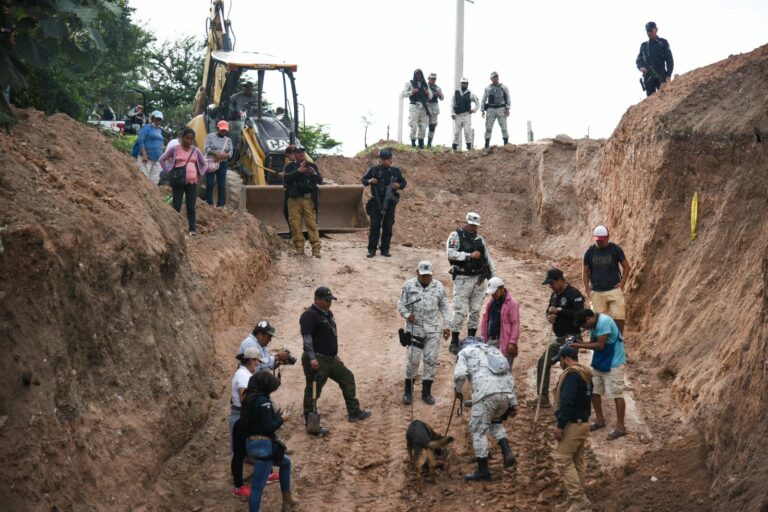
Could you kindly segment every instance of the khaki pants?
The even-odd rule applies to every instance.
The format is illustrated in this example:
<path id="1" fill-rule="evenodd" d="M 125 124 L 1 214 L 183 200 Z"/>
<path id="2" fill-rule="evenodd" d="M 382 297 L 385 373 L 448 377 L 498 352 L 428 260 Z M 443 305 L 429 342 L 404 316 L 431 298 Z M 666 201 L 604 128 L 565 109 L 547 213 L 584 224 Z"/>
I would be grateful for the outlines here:
<path id="1" fill-rule="evenodd" d="M 623 292 L 619 287 L 609 291 L 592 291 L 590 298 L 593 311 L 596 313 L 605 313 L 615 320 L 625 320 L 625 301 Z"/>
<path id="2" fill-rule="evenodd" d="M 586 499 L 584 490 L 585 478 L 584 446 L 589 433 L 589 422 L 581 423 L 568 423 L 565 428 L 562 439 L 556 444 L 553 455 L 556 465 L 562 477 L 566 491 L 570 500 L 575 501 Z"/>
<path id="3" fill-rule="evenodd" d="M 302 220 L 306 226 L 313 254 L 320 255 L 321 244 L 314 205 L 311 197 L 301 197 L 299 198 L 289 198 L 287 203 L 288 207 L 290 228 L 292 236 L 292 241 L 297 252 L 304 253 L 304 241 L 302 225 Z"/>

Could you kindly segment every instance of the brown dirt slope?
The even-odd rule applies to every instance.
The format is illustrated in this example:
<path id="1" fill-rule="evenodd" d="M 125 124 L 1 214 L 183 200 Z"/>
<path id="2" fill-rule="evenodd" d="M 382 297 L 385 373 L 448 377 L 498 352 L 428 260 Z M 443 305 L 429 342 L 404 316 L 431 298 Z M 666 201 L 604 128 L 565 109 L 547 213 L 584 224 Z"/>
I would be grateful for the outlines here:
<path id="1" fill-rule="evenodd" d="M 60 114 L 49 118 L 35 111 L 17 111 L 20 122 L 11 135 L 0 134 L 0 334 L 3 355 L 0 361 L 0 498 L 3 510 L 125 510 L 125 502 L 140 503 L 145 488 L 166 460 L 184 446 L 206 419 L 219 390 L 207 375 L 216 370 L 211 328 L 237 316 L 237 300 L 254 292 L 239 285 L 237 278 L 262 271 L 271 258 L 264 248 L 267 235 L 250 216 L 201 208 L 199 214 L 202 233 L 224 235 L 218 242 L 189 240 L 184 235 L 186 220 L 165 204 L 163 193 L 138 174 L 132 161 L 115 151 L 101 134 Z M 215 263 L 194 254 L 217 250 Z M 215 282 L 217 301 L 212 300 L 208 282 Z M 201 280 L 217 272 L 218 279 Z"/>

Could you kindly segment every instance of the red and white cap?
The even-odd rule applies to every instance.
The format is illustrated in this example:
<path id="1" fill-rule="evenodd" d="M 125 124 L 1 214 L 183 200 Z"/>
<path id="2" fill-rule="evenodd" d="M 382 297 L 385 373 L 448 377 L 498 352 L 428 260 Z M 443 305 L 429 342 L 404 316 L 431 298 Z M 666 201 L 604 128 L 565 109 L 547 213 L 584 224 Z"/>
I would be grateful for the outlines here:
<path id="1" fill-rule="evenodd" d="M 593 235 L 595 240 L 603 241 L 609 239 L 609 233 L 606 227 L 602 225 L 598 225 L 593 231 Z"/>

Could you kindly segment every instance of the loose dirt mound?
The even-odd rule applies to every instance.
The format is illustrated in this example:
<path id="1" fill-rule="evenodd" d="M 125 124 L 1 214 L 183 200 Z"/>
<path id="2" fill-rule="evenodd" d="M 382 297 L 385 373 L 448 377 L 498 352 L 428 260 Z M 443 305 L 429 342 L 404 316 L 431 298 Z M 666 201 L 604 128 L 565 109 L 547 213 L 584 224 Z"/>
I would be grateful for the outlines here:
<path id="1" fill-rule="evenodd" d="M 202 208 L 199 214 L 204 241 L 189 244 L 184 235 L 185 220 L 165 203 L 164 194 L 140 175 L 131 161 L 113 149 L 101 134 L 60 114 L 49 118 L 35 111 L 16 111 L 21 121 L 10 136 L 0 133 L 0 310 L 3 356 L 0 360 L 0 502 L 3 510 L 50 510 L 125 509 L 125 503 L 138 503 L 159 467 L 185 444 L 205 421 L 219 390 L 210 377 L 215 370 L 211 328 L 237 317 L 239 299 L 254 293 L 237 279 L 262 271 L 270 261 L 265 246 L 269 236 L 251 216 Z M 200 278 L 212 275 L 215 286 L 206 288 Z M 217 252 L 215 263 L 205 256 Z"/>

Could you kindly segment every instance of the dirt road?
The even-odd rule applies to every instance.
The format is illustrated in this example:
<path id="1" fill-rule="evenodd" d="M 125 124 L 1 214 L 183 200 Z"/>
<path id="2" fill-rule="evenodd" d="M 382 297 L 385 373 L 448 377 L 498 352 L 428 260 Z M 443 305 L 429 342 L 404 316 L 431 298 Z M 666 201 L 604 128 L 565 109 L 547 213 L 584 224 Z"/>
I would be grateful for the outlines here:
<path id="1" fill-rule="evenodd" d="M 300 365 L 282 369 L 283 385 L 273 398 L 282 406 L 292 406 L 296 413 L 280 431 L 292 452 L 294 488 L 302 501 L 301 510 L 331 511 L 346 510 L 437 510 L 449 503 L 464 510 L 546 510 L 562 499 L 562 491 L 549 454 L 551 409 L 544 409 L 537 429 L 533 425 L 533 410 L 522 405 L 519 416 L 506 424 L 519 462 L 515 470 L 502 472 L 498 450 L 490 465 L 495 479 L 489 484 L 465 485 L 461 476 L 473 467 L 473 454 L 467 432 L 468 412 L 452 421 L 451 433 L 455 438 L 445 469 L 438 474 L 435 484 L 426 484 L 422 495 L 417 494 L 406 461 L 404 434 L 411 417 L 411 409 L 400 404 L 405 352 L 394 336 L 401 323 L 394 308 L 403 282 L 414 275 L 417 262 L 426 258 L 435 263 L 437 277 L 452 291 L 444 252 L 394 246 L 392 258 L 365 259 L 365 245 L 360 236 L 337 235 L 325 240 L 322 260 L 282 255 L 249 308 L 252 313 L 250 320 L 216 336 L 216 349 L 223 368 L 220 407 L 211 413 L 211 421 L 177 457 L 169 462 L 158 479 L 153 498 L 137 510 L 245 510 L 245 504 L 232 497 L 228 450 L 229 383 L 235 368 L 234 351 L 258 319 L 267 318 L 277 327 L 277 336 L 271 343 L 274 349 L 286 347 L 298 357 L 302 352 L 297 318 L 311 302 L 315 287 L 327 284 L 339 299 L 333 306 L 340 333 L 340 357 L 355 373 L 360 404 L 374 413 L 365 423 L 348 424 L 341 394 L 335 383 L 328 382 L 318 405 L 331 434 L 318 440 L 305 434 L 300 413 L 304 381 Z M 547 262 L 521 261 L 497 252 L 498 272 L 521 305 L 520 355 L 513 366 L 520 402 L 533 395 L 535 363 L 551 331 L 541 312 L 550 292 L 541 282 Z M 619 466 L 653 446 L 653 438 L 635 401 L 630 396 L 627 426 L 632 435 L 613 443 L 604 442 L 604 431 L 590 441 L 589 466 L 591 485 L 610 467 Z M 453 399 L 452 376 L 453 360 L 445 341 L 441 349 L 434 394 L 438 405 L 429 408 L 417 397 L 412 414 L 442 432 L 446 427 Z M 278 511 L 280 501 L 278 485 L 269 485 L 261 509 Z M 607 406 L 608 420 L 612 420 L 613 407 Z M 560 371 L 553 370 L 553 383 Z"/>

